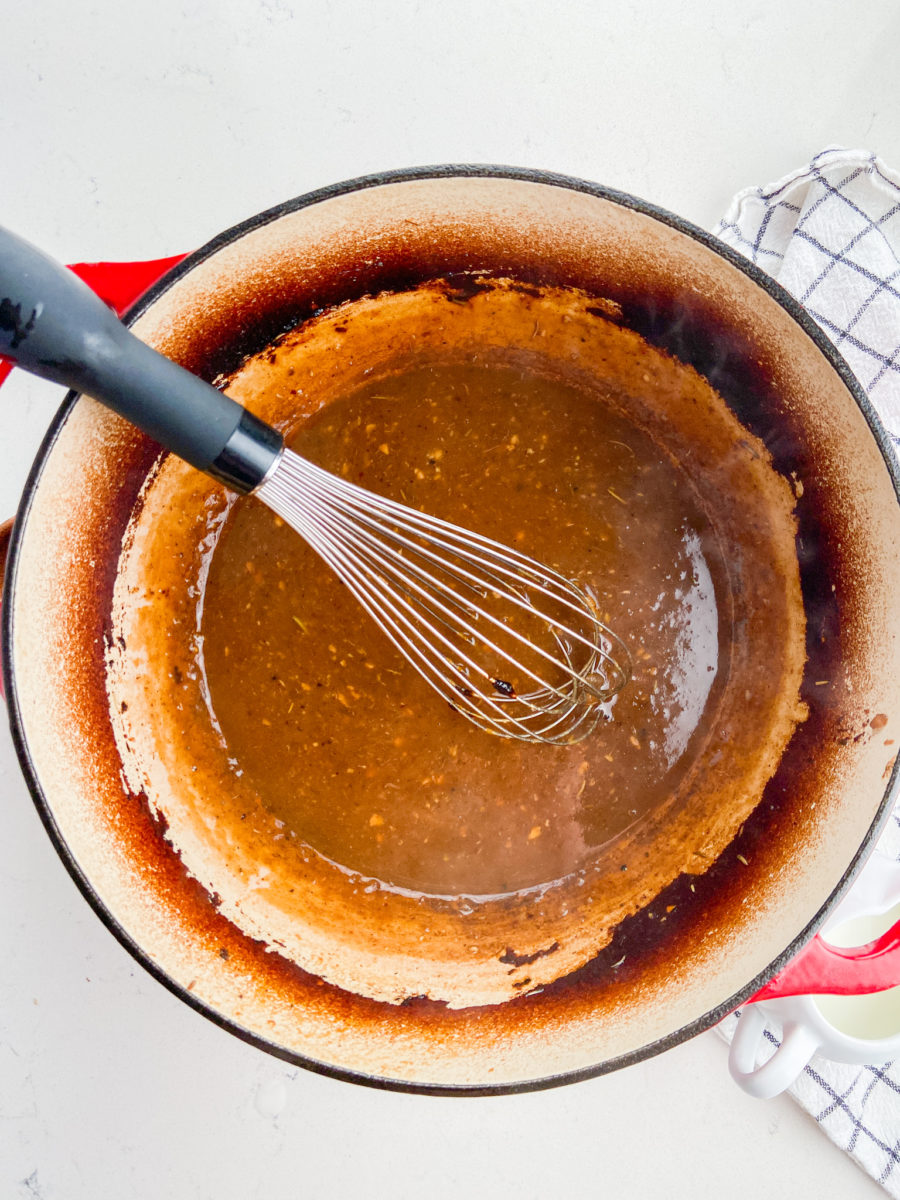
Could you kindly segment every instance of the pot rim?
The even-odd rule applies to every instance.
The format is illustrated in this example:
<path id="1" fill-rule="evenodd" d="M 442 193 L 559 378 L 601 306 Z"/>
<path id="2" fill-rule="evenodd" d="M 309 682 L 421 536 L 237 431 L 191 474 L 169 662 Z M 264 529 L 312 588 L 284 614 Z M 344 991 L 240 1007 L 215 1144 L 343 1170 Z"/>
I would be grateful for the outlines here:
<path id="1" fill-rule="evenodd" d="M 55 414 L 28 473 L 11 535 L 0 612 L 0 664 L 14 749 L 39 816 L 56 851 L 75 884 L 102 923 L 150 975 L 191 1008 L 242 1041 L 291 1064 L 339 1080 L 383 1090 L 426 1095 L 483 1097 L 543 1090 L 593 1078 L 655 1056 L 712 1027 L 752 997 L 774 974 L 783 969 L 821 926 L 830 910 L 851 886 L 889 816 L 900 779 L 900 755 L 895 762 L 871 826 L 842 877 L 810 922 L 762 972 L 736 993 L 699 1018 L 638 1049 L 584 1068 L 507 1084 L 490 1086 L 417 1083 L 347 1070 L 289 1050 L 255 1034 L 214 1009 L 165 973 L 106 908 L 71 852 L 55 820 L 27 745 L 12 661 L 14 592 L 22 537 L 45 462 L 80 394 L 69 390 Z M 870 400 L 843 357 L 802 306 L 776 280 L 711 233 L 657 205 L 621 191 L 575 177 L 539 169 L 467 163 L 434 165 L 387 170 L 328 185 L 271 207 L 224 230 L 164 273 L 123 315 L 124 324 L 131 325 L 175 283 L 228 244 L 280 218 L 326 200 L 380 186 L 423 180 L 459 178 L 492 178 L 546 185 L 589 194 L 652 218 L 691 238 L 731 264 L 766 292 L 809 337 L 840 378 L 860 410 L 874 438 L 900 505 L 900 466 L 888 434 Z"/>

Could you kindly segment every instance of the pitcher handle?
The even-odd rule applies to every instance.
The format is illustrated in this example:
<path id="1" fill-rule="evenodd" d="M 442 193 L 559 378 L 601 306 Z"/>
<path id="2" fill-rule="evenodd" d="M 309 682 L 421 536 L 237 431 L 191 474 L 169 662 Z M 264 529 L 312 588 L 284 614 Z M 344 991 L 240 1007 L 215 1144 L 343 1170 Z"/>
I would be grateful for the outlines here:
<path id="1" fill-rule="evenodd" d="M 748 1094 L 758 1099 L 771 1099 L 790 1086 L 808 1063 L 819 1046 L 815 1036 L 803 1023 L 785 1022 L 782 1043 L 765 1063 L 756 1067 L 756 1057 L 763 1038 L 766 1020 L 764 1013 L 752 1004 L 743 1009 L 729 1050 L 729 1070 L 736 1083 Z"/>

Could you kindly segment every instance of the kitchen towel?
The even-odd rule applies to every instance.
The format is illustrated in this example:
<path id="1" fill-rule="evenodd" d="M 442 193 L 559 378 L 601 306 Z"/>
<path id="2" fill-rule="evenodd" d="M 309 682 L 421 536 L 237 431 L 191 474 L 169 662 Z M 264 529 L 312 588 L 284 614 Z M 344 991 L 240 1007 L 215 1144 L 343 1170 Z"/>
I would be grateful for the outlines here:
<path id="1" fill-rule="evenodd" d="M 896 453 L 900 456 L 900 174 L 890 169 L 873 153 L 830 146 L 814 157 L 809 165 L 770 185 L 740 191 L 714 231 L 724 241 L 778 280 L 805 308 L 842 353 L 879 414 Z M 900 1200 L 900 1062 L 860 1067 L 829 1062 L 816 1055 L 789 1091 L 799 1104 L 813 1116 L 830 1138 L 848 1153 L 893 1196 Z M 883 852 L 900 861 L 900 801 L 878 845 Z M 724 1021 L 719 1030 L 729 1039 L 738 1015 Z M 764 1039 L 776 1047 L 779 1030 L 768 1028 Z"/>

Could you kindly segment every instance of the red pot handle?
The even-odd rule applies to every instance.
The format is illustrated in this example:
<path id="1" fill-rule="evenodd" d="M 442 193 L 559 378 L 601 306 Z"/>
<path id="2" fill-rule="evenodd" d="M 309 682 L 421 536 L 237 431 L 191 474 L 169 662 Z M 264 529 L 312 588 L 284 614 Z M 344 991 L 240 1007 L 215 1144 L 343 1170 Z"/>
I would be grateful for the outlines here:
<path id="1" fill-rule="evenodd" d="M 749 1003 L 778 997 L 825 993 L 851 995 L 877 991 L 900 985 L 900 920 L 887 933 L 865 946 L 847 949 L 831 946 L 818 935 L 791 960 L 789 964 L 752 997 Z M 182 254 L 150 261 L 118 263 L 80 263 L 70 266 L 71 270 L 87 283 L 111 307 L 120 314 L 130 307 L 151 285 L 186 256 Z M 0 580 L 2 580 L 12 526 L 12 519 L 0 524 Z M 7 377 L 13 365 L 0 358 L 0 384 Z"/>
<path id="2" fill-rule="evenodd" d="M 2 584 L 13 524 L 13 518 L 10 518 L 0 524 L 0 586 Z M 0 689 L 2 689 L 2 681 L 0 681 Z"/>
<path id="3" fill-rule="evenodd" d="M 10 518 L 0 524 L 0 615 L 2 615 L 2 597 L 5 568 L 13 525 L 13 519 Z M 0 699 L 4 699 L 3 677 L 0 673 Z"/>
<path id="4" fill-rule="evenodd" d="M 817 934 L 791 961 L 751 998 L 750 1003 L 782 997 L 810 994 L 861 995 L 900 986 L 900 919 L 890 929 L 875 940 L 862 946 L 848 948 L 832 946 Z"/>
<path id="5" fill-rule="evenodd" d="M 121 315 L 165 273 L 184 259 L 187 255 L 180 254 L 159 259 L 137 262 L 109 263 L 79 263 L 71 265 L 70 269 L 92 288 L 108 305 Z M 0 524 L 0 585 L 2 583 L 13 521 L 10 519 Z M 15 365 L 0 356 L 0 385 L 5 380 Z M 0 677 L 0 698 L 3 694 L 2 676 Z"/>
<path id="6" fill-rule="evenodd" d="M 121 315 L 165 273 L 184 259 L 184 253 L 160 259 L 138 262 L 110 263 L 79 263 L 71 265 L 70 269 L 92 288 L 108 305 Z M 0 385 L 12 370 L 13 364 L 0 357 Z"/>

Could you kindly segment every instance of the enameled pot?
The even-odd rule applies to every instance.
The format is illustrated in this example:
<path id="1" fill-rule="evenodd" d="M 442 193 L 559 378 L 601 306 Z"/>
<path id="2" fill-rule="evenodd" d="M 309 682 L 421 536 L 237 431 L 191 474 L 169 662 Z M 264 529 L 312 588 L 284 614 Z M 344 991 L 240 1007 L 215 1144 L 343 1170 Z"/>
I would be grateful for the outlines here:
<path id="1" fill-rule="evenodd" d="M 623 1066 L 690 1037 L 745 1001 L 807 941 L 854 877 L 889 810 L 898 772 L 894 745 L 900 713 L 900 513 L 896 468 L 880 425 L 849 370 L 824 336 L 779 287 L 705 233 L 640 201 L 575 179 L 503 168 L 443 167 L 378 175 L 305 196 L 241 224 L 169 270 L 127 314 L 137 334 L 196 373 L 214 379 L 300 322 L 351 299 L 407 291 L 430 279 L 504 278 L 520 289 L 572 288 L 596 297 L 604 315 L 710 383 L 795 497 L 796 551 L 806 633 L 800 696 L 804 712 L 755 796 L 751 813 L 718 841 L 708 828 L 676 833 L 715 854 L 652 889 L 593 955 L 555 976 L 549 963 L 581 918 L 572 913 L 556 942 L 548 924 L 539 950 L 507 921 L 493 956 L 522 994 L 488 1003 L 446 1002 L 467 967 L 451 952 L 430 986 L 388 994 L 381 982 L 355 991 L 350 963 L 363 958 L 349 928 L 323 918 L 318 972 L 235 918 L 236 911 L 182 855 L 153 797 L 140 793 L 122 767 L 122 723 L 112 710 L 109 664 L 115 657 L 123 541 L 158 466 L 159 448 L 88 399 L 67 396 L 32 470 L 14 528 L 2 606 L 4 680 L 16 748 L 40 813 L 66 865 L 101 918 L 146 968 L 187 1002 L 234 1033 L 281 1057 L 346 1079 L 409 1090 L 480 1093 L 546 1086 Z M 370 974 L 389 959 L 402 977 L 412 953 L 401 934 L 381 952 L 374 924 Z M 450 299 L 466 304 L 479 290 L 461 288 Z M 666 828 L 660 824 L 648 846 L 663 846 Z"/>

